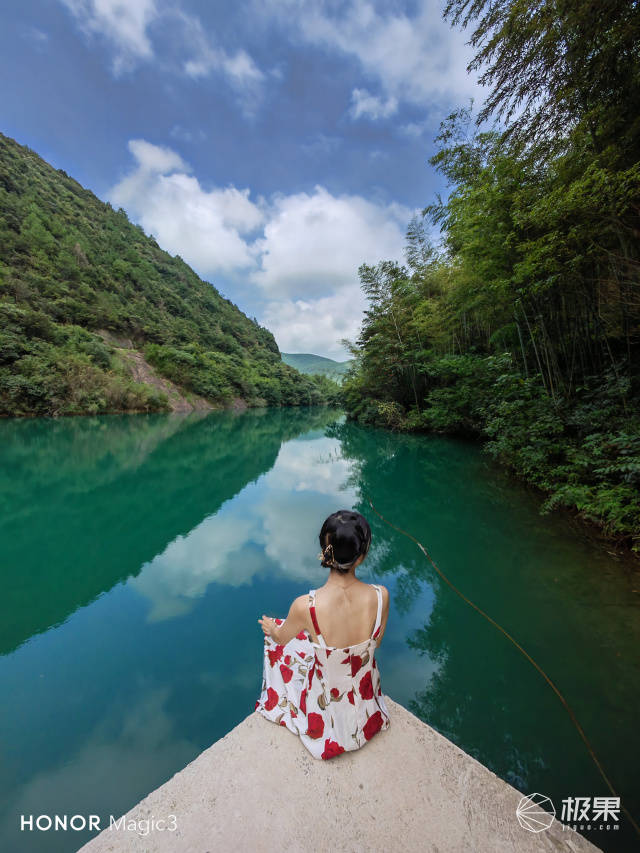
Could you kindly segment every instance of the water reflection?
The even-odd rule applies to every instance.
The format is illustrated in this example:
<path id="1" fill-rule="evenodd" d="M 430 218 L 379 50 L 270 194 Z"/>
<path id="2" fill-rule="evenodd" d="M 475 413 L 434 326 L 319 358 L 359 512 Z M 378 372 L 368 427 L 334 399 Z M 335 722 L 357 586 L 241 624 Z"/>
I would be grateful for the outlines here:
<path id="1" fill-rule="evenodd" d="M 232 586 L 250 585 L 256 576 L 307 583 L 311 578 L 323 582 L 325 571 L 320 570 L 315 556 L 320 523 L 317 508 L 319 500 L 329 506 L 351 506 L 356 498 L 355 488 L 344 485 L 348 472 L 348 464 L 339 456 L 339 441 L 314 434 L 305 436 L 305 441 L 291 441 L 282 445 L 273 467 L 185 535 L 176 537 L 163 551 L 146 564 L 130 585 L 151 601 L 149 620 L 169 619 L 186 613 L 212 582 Z"/>
<path id="2" fill-rule="evenodd" d="M 392 612 L 379 655 L 383 690 L 523 791 L 543 790 L 557 802 L 570 794 L 607 794 L 563 708 L 537 673 L 500 634 L 450 591 L 412 542 L 382 523 L 365 502 L 369 494 L 384 515 L 421 538 L 454 583 L 516 636 L 561 686 L 631 810 L 638 809 L 637 773 L 638 733 L 634 717 L 640 695 L 640 632 L 636 599 L 624 567 L 577 533 L 566 518 L 539 516 L 538 499 L 485 459 L 474 445 L 433 437 L 401 436 L 346 424 L 337 412 L 309 409 L 184 417 L 154 416 L 0 423 L 0 563 L 4 568 L 0 613 L 2 649 L 0 679 L 7 700 L 0 704 L 0 803 L 0 848 L 14 850 L 76 850 L 83 838 L 26 838 L 15 833 L 19 813 L 122 813 L 251 712 L 261 682 L 262 634 L 255 621 L 261 612 L 284 616 L 292 598 L 326 579 L 317 559 L 319 525 L 338 507 L 358 508 L 370 520 L 374 541 L 360 576 L 389 586 Z M 607 837 L 592 839 L 606 850 L 624 849 L 624 839 Z"/>
<path id="3" fill-rule="evenodd" d="M 179 536 L 184 536 L 250 483 L 273 467 L 282 443 L 309 429 L 319 429 L 337 415 L 322 409 L 306 409 L 284 413 L 278 410 L 186 415 L 116 416 L 96 418 L 41 419 L 2 422 L 2 464 L 0 468 L 0 558 L 3 571 L 0 604 L 0 654 L 8 652 L 35 633 L 63 621 L 73 611 L 137 572 Z"/>
<path id="4" fill-rule="evenodd" d="M 130 808 L 130 796 L 136 790 L 145 792 L 145 779 L 150 775 L 160 778 L 171 776 L 175 769 L 190 762 L 197 753 L 197 746 L 183 737 L 167 708 L 169 689 L 141 683 L 139 691 L 126 702 L 116 701 L 104 708 L 78 750 L 61 761 L 34 773 L 23 786 L 18 787 L 5 804 L 6 813 L 11 816 L 0 830 L 4 838 L 11 838 L 14 843 L 5 850 L 56 849 L 55 841 L 51 846 L 44 838 L 17 833 L 15 817 L 21 815 L 60 814 L 100 815 L 101 826 L 108 826 L 110 812 L 117 816 Z M 90 837 L 87 833 L 67 832 L 66 849 L 74 850 Z M 85 779 L 86 785 L 78 786 L 78 778 Z M 114 812 L 104 807 L 108 802 Z"/>
<path id="5" fill-rule="evenodd" d="M 634 721 L 640 697 L 640 631 L 636 566 L 612 558 L 561 515 L 545 517 L 538 513 L 539 498 L 486 459 L 471 444 L 417 436 L 395 436 L 337 424 L 327 432 L 340 440 L 343 456 L 353 461 L 353 477 L 362 496 L 371 495 L 381 513 L 422 540 L 451 580 L 504 627 L 535 657 L 568 699 L 630 812 L 640 814 L 640 794 L 636 764 L 640 749 L 640 737 Z M 421 686 L 412 672 L 414 690 L 406 705 L 416 714 L 522 791 L 544 790 L 559 805 L 563 797 L 580 795 L 605 796 L 609 793 L 561 703 L 536 670 L 494 627 L 456 596 L 431 567 L 416 546 L 372 516 L 373 536 L 388 541 L 388 555 L 378 566 L 384 581 L 394 588 L 394 604 L 403 617 L 408 648 L 428 661 L 431 671 Z M 637 840 L 625 820 L 622 833 L 592 833 L 591 839 L 605 850 L 631 850 Z M 406 616 L 427 587 L 431 590 L 430 607 L 420 625 L 410 629 Z M 371 512 L 365 499 L 356 508 Z"/>

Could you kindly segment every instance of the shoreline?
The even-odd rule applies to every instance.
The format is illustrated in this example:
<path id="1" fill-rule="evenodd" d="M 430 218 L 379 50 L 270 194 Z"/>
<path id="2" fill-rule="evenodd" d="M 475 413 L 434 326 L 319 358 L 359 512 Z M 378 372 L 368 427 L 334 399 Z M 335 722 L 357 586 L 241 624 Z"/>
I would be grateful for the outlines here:
<path id="1" fill-rule="evenodd" d="M 218 402 L 210 402 L 210 408 L 202 409 L 195 408 L 188 411 L 173 410 L 169 407 L 158 409 L 113 409 L 108 411 L 92 412 L 80 412 L 38 413 L 0 414 L 0 420 L 13 420 L 17 421 L 38 418 L 55 420 L 75 417 L 86 418 L 119 415 L 147 415 L 151 414 L 180 415 L 188 415 L 196 413 L 207 414 L 211 412 L 220 412 L 229 411 L 241 413 L 246 411 L 267 409 L 272 410 L 310 408 L 327 408 L 332 406 L 328 403 L 307 404 L 309 403 L 278 405 L 260 404 L 253 405 L 242 398 L 234 398 L 230 404 L 224 405 Z"/>
<path id="2" fill-rule="evenodd" d="M 555 506 L 549 514 L 563 514 L 590 542 L 595 547 L 602 548 L 617 559 L 631 559 L 635 570 L 640 572 L 640 551 L 633 550 L 633 533 L 618 539 L 603 533 L 604 523 L 584 515 L 576 505 Z M 487 440 L 480 434 L 464 434 L 421 429 L 406 430 L 363 422 L 350 416 L 344 409 L 347 418 L 347 422 L 399 436 L 439 437 L 468 443 L 478 447 L 481 453 L 486 454 L 484 447 Z M 515 482 L 523 486 L 542 503 L 549 496 L 550 492 L 521 475 L 509 464 L 499 459 L 486 456 L 491 462 L 501 471 L 505 473 Z"/>

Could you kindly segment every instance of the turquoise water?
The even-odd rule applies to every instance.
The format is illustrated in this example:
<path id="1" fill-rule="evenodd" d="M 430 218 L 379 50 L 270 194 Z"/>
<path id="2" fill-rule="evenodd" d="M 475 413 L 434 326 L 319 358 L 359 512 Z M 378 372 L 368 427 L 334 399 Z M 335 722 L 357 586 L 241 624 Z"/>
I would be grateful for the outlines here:
<path id="1" fill-rule="evenodd" d="M 449 590 L 413 543 L 381 522 L 363 499 L 367 493 L 385 516 L 421 539 L 453 583 L 515 636 L 564 692 L 628 809 L 639 819 L 640 582 L 633 564 L 609 554 L 566 516 L 539 516 L 540 499 L 488 460 L 474 444 L 436 437 L 397 435 L 345 423 L 339 412 L 311 408 L 299 410 L 7 421 L 0 423 L 0 849 L 12 851 L 76 851 L 91 835 L 87 832 L 19 832 L 20 814 L 98 814 L 106 826 L 252 712 L 262 681 L 262 634 L 256 618 L 262 613 L 285 616 L 291 598 L 325 581 L 318 559 L 318 531 L 327 514 L 341 507 L 356 507 L 370 519 L 374 541 L 359 576 L 389 586 L 392 612 L 379 656 L 383 690 L 526 794 L 541 791 L 551 797 L 559 814 L 562 798 L 608 794 L 567 714 L 544 680 L 504 637 Z M 592 832 L 588 837 L 606 851 L 637 849 L 636 838 L 624 826 L 616 832 Z"/>

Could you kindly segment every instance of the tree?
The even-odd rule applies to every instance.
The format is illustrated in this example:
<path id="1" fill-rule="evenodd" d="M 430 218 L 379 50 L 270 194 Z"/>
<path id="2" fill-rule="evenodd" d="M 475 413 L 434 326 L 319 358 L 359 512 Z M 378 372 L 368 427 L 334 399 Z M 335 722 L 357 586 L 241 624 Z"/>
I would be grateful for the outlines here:
<path id="1" fill-rule="evenodd" d="M 492 88 L 478 117 L 480 123 L 494 115 L 510 124 L 506 136 L 520 146 L 534 146 L 543 157 L 565 150 L 576 130 L 588 133 L 595 151 L 602 152 L 613 143 L 623 168 L 638 160 L 640 135 L 640 4 L 635 0 L 463 0 L 448 0 L 444 13 L 454 25 L 475 26 L 469 42 L 477 50 L 468 67 L 469 71 L 480 71 L 480 82 Z"/>

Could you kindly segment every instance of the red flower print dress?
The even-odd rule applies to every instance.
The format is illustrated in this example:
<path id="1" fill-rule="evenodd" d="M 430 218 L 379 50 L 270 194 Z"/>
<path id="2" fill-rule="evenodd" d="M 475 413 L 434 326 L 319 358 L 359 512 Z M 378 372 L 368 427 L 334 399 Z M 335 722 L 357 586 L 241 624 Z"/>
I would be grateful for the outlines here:
<path id="1" fill-rule="evenodd" d="M 269 635 L 264 638 L 264 670 L 261 696 L 256 703 L 256 710 L 270 720 L 283 726 L 299 736 L 302 742 L 316 759 L 330 759 L 344 752 L 358 749 L 380 731 L 389 727 L 389 716 L 381 690 L 380 677 L 375 658 L 376 641 L 381 627 L 382 595 L 380 586 L 374 585 L 378 598 L 376 622 L 370 638 L 349 648 L 327 647 L 318 625 L 315 610 L 315 589 L 309 592 L 309 604 L 312 621 L 319 643 L 313 643 L 309 634 L 304 630 L 285 645 L 278 645 Z M 276 624 L 282 624 L 283 619 L 276 619 Z"/>

